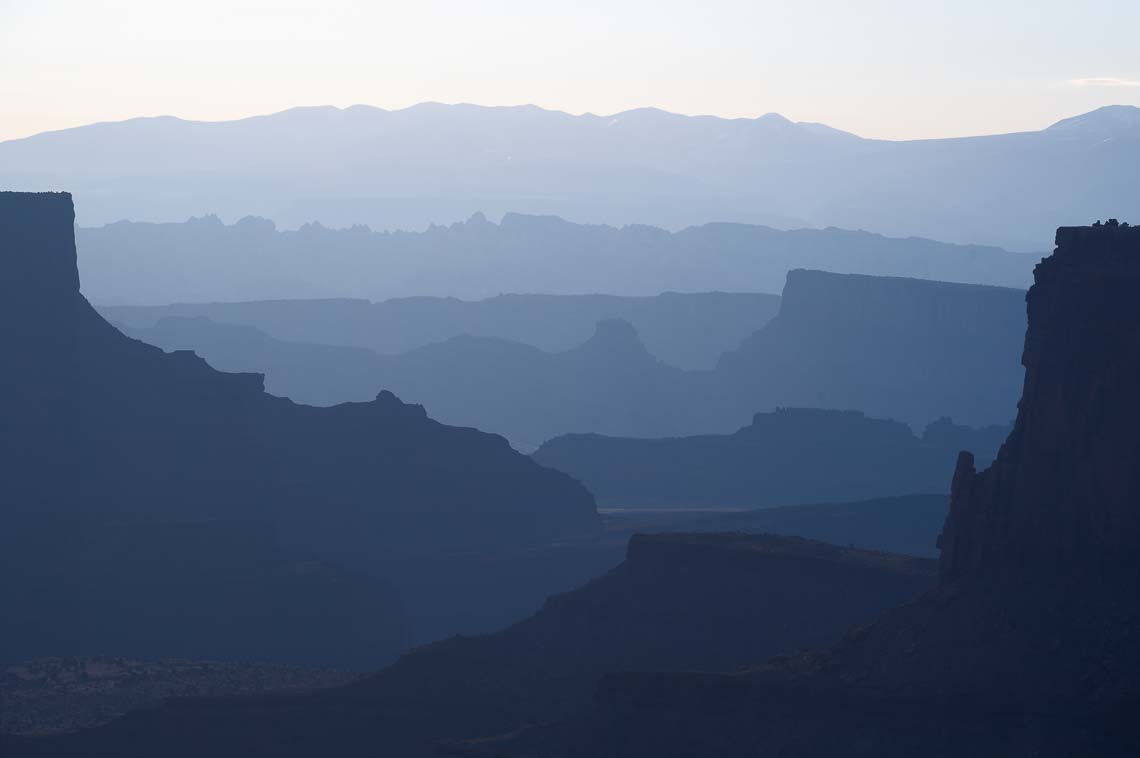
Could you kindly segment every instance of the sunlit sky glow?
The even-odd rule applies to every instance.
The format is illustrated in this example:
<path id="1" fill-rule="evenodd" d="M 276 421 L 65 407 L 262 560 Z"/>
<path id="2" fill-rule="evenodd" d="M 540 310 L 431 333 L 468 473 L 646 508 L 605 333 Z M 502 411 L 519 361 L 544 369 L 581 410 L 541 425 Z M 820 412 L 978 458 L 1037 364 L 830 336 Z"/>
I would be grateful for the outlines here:
<path id="1" fill-rule="evenodd" d="M 507 105 L 529 103 L 575 113 L 610 113 L 647 105 L 690 114 L 750 117 L 774 111 L 796 120 L 817 121 L 870 137 L 893 138 L 939 137 L 1043 128 L 1056 120 L 1112 103 L 1140 105 L 1140 1 L 1053 1 L 802 0 L 793 3 L 762 0 L 577 0 L 557 3 L 540 0 L 424 0 L 393 2 L 206 0 L 167 3 L 162 0 L 0 0 L 0 140 L 99 121 L 168 114 L 192 119 L 224 120 L 305 105 L 366 103 L 392 109 L 429 101 Z"/>

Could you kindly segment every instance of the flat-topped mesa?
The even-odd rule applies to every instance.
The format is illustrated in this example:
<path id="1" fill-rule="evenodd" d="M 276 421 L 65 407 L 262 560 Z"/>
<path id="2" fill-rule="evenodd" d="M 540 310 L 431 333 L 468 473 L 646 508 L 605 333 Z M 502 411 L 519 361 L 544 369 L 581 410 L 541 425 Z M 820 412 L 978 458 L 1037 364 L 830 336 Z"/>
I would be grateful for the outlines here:
<path id="1" fill-rule="evenodd" d="M 0 278 L 0 312 L 7 317 L 18 313 L 25 319 L 30 308 L 35 313 L 44 313 L 59 305 L 61 298 L 72 298 L 79 293 L 79 280 L 74 241 L 74 213 L 71 196 L 67 193 L 30 193 L 0 192 L 0 203 L 5 211 L 0 214 L 0 249 L 3 253 L 3 274 Z"/>
<path id="2" fill-rule="evenodd" d="M 79 293 L 79 270 L 75 263 L 75 215 L 71 196 L 66 193 L 10 193 L 4 190 L 0 197 L 4 211 L 0 216 L 0 240 L 4 253 L 5 269 L 0 280 L 0 291 L 7 296 L 24 292 L 24 299 L 43 291 Z"/>
<path id="3" fill-rule="evenodd" d="M 1049 566 L 1062 572 L 1136 562 L 1140 531 L 1140 368 L 1140 228 L 1112 222 L 1091 226 L 1058 228 L 1055 253 L 1035 267 L 1035 283 L 1027 294 L 1028 326 L 1022 360 L 1026 374 L 1016 425 L 991 468 L 976 474 L 971 456 L 960 456 L 953 482 L 951 510 L 941 539 L 943 581 L 968 575 L 1038 572 Z"/>

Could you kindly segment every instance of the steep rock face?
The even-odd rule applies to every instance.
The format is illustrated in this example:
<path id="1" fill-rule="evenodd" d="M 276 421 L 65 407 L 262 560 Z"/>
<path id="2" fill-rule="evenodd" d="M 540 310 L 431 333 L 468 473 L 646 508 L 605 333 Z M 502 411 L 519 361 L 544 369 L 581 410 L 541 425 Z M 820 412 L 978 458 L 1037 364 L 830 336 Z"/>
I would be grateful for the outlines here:
<path id="1" fill-rule="evenodd" d="M 6 423 L 0 434 L 7 467 L 8 510 L 132 514 L 185 518 L 259 518 L 277 523 L 284 540 L 329 554 L 365 558 L 379 548 L 524 542 L 594 528 L 596 516 L 591 495 L 563 474 L 544 469 L 510 449 L 504 439 L 469 429 L 450 428 L 427 418 L 423 407 L 402 404 L 392 393 L 381 393 L 374 401 L 323 408 L 306 407 L 264 394 L 259 374 L 220 374 L 190 352 L 167 353 L 123 336 L 96 314 L 77 289 L 71 196 L 2 193 L 0 203 L 3 275 L 0 279 L 0 347 L 11 361 L 0 386 L 0 406 Z"/>
<path id="2" fill-rule="evenodd" d="M 723 356 L 718 367 L 728 385 L 756 410 L 778 406 L 802 406 L 863 410 L 867 415 L 904 421 L 920 428 L 946 414 L 959 423 L 970 425 L 1008 424 L 1014 415 L 1022 374 L 1016 360 L 1025 328 L 1022 290 L 898 278 L 835 274 L 818 271 L 789 271 L 778 316 L 737 348 Z"/>
<path id="3" fill-rule="evenodd" d="M 626 675 L 605 680 L 593 710 L 584 718 L 487 745 L 469 745 L 471 754 L 521 756 L 679 756 L 683 755 L 912 756 L 1135 756 L 1140 748 L 1140 608 L 1138 446 L 1135 431 L 1140 425 L 1140 301 L 1140 230 L 1111 224 L 1058 230 L 1056 253 L 1039 265 L 1028 298 L 1029 325 L 1024 345 L 1025 385 L 1015 428 L 988 471 L 977 473 L 970 455 L 960 457 L 944 532 L 939 586 L 912 603 L 898 607 L 824 652 L 771 663 L 739 676 Z"/>
<path id="4" fill-rule="evenodd" d="M 1037 267 L 1028 299 L 1029 326 L 1022 360 L 1026 370 L 1024 391 L 1014 429 L 992 467 L 976 474 L 973 461 L 963 456 L 955 475 L 951 512 L 944 531 L 942 560 L 946 579 L 992 571 L 1035 571 L 1042 563 L 1074 568 L 1135 562 L 1140 531 L 1140 327 L 1140 228 L 1106 226 L 1059 228 L 1056 252 Z"/>

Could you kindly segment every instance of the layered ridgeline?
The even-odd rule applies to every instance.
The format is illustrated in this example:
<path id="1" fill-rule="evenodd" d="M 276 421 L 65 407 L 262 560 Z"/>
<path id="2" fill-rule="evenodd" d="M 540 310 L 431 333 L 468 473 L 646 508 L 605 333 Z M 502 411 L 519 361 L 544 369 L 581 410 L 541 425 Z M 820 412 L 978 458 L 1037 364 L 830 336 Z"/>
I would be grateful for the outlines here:
<path id="1" fill-rule="evenodd" d="M 685 116 L 647 108 L 607 116 L 570 114 L 527 106 L 502 108 L 426 103 L 393 112 L 369 106 L 304 108 L 228 122 L 207 123 L 160 117 L 90 125 L 0 143 L 0 183 L 37 189 L 71 186 L 83 203 L 83 226 L 128 219 L 169 221 L 216 211 L 228 220 L 255 213 L 294 228 L 313 219 L 335 227 L 364 222 L 378 229 L 413 229 L 463 219 L 480 210 L 496 217 L 507 211 L 559 215 L 589 223 L 647 223 L 671 228 L 724 220 L 791 226 L 836 226 L 1040 251 L 1048 247 L 1047 228 L 1108 212 L 1120 216 L 1139 211 L 1131 183 L 1140 162 L 1140 109 L 1115 105 L 1068 119 L 1040 131 L 968 138 L 904 141 L 869 140 L 818 124 L 792 122 L 776 114 L 740 119 Z"/>
<path id="2" fill-rule="evenodd" d="M 275 340 L 254 327 L 215 323 L 202 317 L 190 318 L 166 317 L 149 329 L 122 328 L 131 336 L 167 350 L 193 350 L 221 370 L 264 372 L 268 391 L 301 402 L 324 405 L 373 397 L 381 387 L 431 409 L 432 416 L 452 425 L 469 426 L 504 435 L 520 450 L 532 451 L 549 438 L 566 433 L 592 431 L 653 437 L 729 428 L 737 415 L 729 398 L 718 398 L 713 373 L 687 372 L 664 363 L 649 353 L 628 321 L 613 319 L 599 321 L 591 338 L 567 351 L 549 353 L 522 343 L 490 337 L 458 336 L 395 356 L 381 356 L 367 349 Z"/>
<path id="3" fill-rule="evenodd" d="M 220 373 L 189 352 L 167 353 L 124 336 L 101 318 L 79 293 L 70 195 L 1 193 L 0 203 L 0 346 L 9 362 L 0 376 L 0 458 L 3 462 L 4 495 L 0 510 L 3 661 L 36 655 L 111 654 L 224 658 L 373 666 L 395 657 L 409 642 L 409 622 L 391 587 L 361 573 L 386 557 L 450 549 L 523 547 L 596 529 L 593 498 L 581 485 L 518 454 L 500 437 L 440 424 L 386 392 L 370 402 L 315 409 L 264 393 L 260 375 Z"/>
<path id="4" fill-rule="evenodd" d="M 159 306 L 96 306 L 110 322 L 134 329 L 151 329 L 167 318 L 205 318 L 221 324 L 253 327 L 273 339 L 285 342 L 365 348 L 380 354 L 398 354 L 463 335 L 510 340 L 550 352 L 570 351 L 591 337 L 599 320 L 620 319 L 630 322 L 653 355 L 674 367 L 685 369 L 712 369 L 719 357 L 769 321 L 779 307 L 779 296 L 769 294 L 712 292 L 692 294 L 670 292 L 650 297 L 624 297 L 609 295 L 505 295 L 474 301 L 435 297 L 414 297 L 380 301 L 333 299 L 183 303 Z M 192 258 L 209 251 L 187 253 Z M 272 371 L 267 371 L 270 384 L 274 379 Z"/>
<path id="5" fill-rule="evenodd" d="M 381 546 L 424 542 L 437 545 L 528 541 L 592 528 L 596 519 L 592 498 L 580 485 L 513 452 L 503 439 L 468 429 L 451 428 L 428 419 L 422 407 L 405 405 L 388 392 L 369 402 L 317 409 L 265 394 L 258 374 L 220 374 L 190 352 L 169 353 L 127 338 L 104 321 L 78 292 L 70 195 L 0 194 L 5 276 L 2 281 L 3 347 L 20 369 L 5 372 L 0 397 L 7 423 L 0 436 L 11 470 L 6 483 L 10 510 L 270 519 L 298 542 L 336 552 L 371 551 Z"/>
<path id="6" fill-rule="evenodd" d="M 774 663 L 747 674 L 716 678 L 681 674 L 612 676 L 602 684 L 591 716 L 559 726 L 536 730 L 495 745 L 471 745 L 469 753 L 515 756 L 644 756 L 793 754 L 803 756 L 1008 756 L 1135 755 L 1140 739 L 1135 715 L 1140 696 L 1140 612 L 1135 601 L 1140 587 L 1140 437 L 1140 354 L 1135 350 L 1140 327 L 1140 230 L 1112 224 L 1058 230 L 1056 252 L 1036 269 L 1023 357 L 1027 375 L 1016 424 L 992 466 L 978 474 L 968 453 L 959 458 L 944 534 L 939 586 L 915 602 L 895 609 L 826 652 Z"/>
<path id="7" fill-rule="evenodd" d="M 580 589 L 551 598 L 538 613 L 500 632 L 480 637 L 458 637 L 415 650 L 389 668 L 349 686 L 304 696 L 183 701 L 132 714 L 104 727 L 73 735 L 8 745 L 12 755 L 92 756 L 364 756 L 387 755 L 414 758 L 434 756 L 441 741 L 488 736 L 572 715 L 588 705 L 600 676 L 608 672 L 671 669 L 728 672 L 766 657 L 832 641 L 849 625 L 869 621 L 884 609 L 918 595 L 933 585 L 936 564 L 931 561 L 837 547 L 795 538 L 720 534 L 638 536 L 631 539 L 624 563 Z"/>
<path id="8" fill-rule="evenodd" d="M 945 418 L 928 426 L 920 438 L 901 422 L 870 418 L 859 412 L 791 408 L 755 415 L 752 423 L 731 434 L 649 439 L 618 438 L 592 434 L 568 435 L 547 441 L 532 456 L 542 464 L 567 473 L 585 484 L 603 507 L 720 507 L 755 508 L 822 502 L 837 502 L 921 493 L 947 493 L 953 471 L 951 463 L 960 450 L 969 450 L 988 464 L 1009 431 L 1007 426 L 961 427 Z"/>
<path id="9" fill-rule="evenodd" d="M 741 321 L 709 315 L 706 296 L 670 296 L 656 304 L 660 324 L 681 322 L 694 311 L 693 344 L 705 330 L 717 329 L 707 345 L 725 345 L 727 335 L 751 333 L 711 371 L 683 371 L 658 359 L 629 321 L 603 318 L 588 339 L 570 349 L 548 352 L 520 342 L 493 337 L 461 335 L 390 357 L 363 348 L 275 338 L 261 329 L 292 336 L 334 339 L 334 324 L 342 318 L 352 341 L 362 343 L 376 312 L 392 313 L 387 304 L 308 302 L 253 303 L 105 309 L 110 316 L 123 318 L 126 333 L 169 350 L 192 349 L 220 370 L 264 372 L 269 392 L 318 405 L 372 398 L 381 387 L 425 406 L 441 421 L 501 433 L 520 449 L 533 450 L 551 437 L 573 433 L 658 437 L 731 432 L 756 412 L 786 406 L 853 409 L 878 418 L 902 420 L 919 430 L 944 415 L 973 426 L 1007 425 L 1012 418 L 1022 371 L 1015 358 L 1024 330 L 1024 292 L 1009 289 L 795 270 L 791 272 L 777 319 L 756 325 L 761 314 L 751 309 L 735 311 Z M 516 310 L 523 322 L 542 317 L 546 308 Z M 405 314 L 393 323 L 425 323 Z M 204 314 L 235 321 L 218 324 Z M 537 333 L 539 326 L 512 330 Z M 424 301 L 425 308 L 448 301 Z"/>
<path id="10" fill-rule="evenodd" d="M 374 300 L 429 295 L 481 300 L 509 292 L 572 295 L 601 292 L 625 296 L 649 296 L 664 292 L 741 291 L 778 292 L 789 269 L 804 268 L 1018 287 L 1026 287 L 1038 256 L 973 245 L 953 245 L 916 238 L 897 238 L 840 229 L 781 231 L 766 227 L 718 223 L 671 232 L 655 227 L 581 225 L 553 217 L 507 214 L 497 225 L 479 214 L 468 220 L 419 232 L 375 232 L 361 226 L 336 230 L 311 223 L 295 231 L 279 231 L 266 219 L 245 218 L 229 226 L 212 216 L 165 224 L 123 222 L 77 230 L 84 293 L 97 305 L 347 297 Z"/>

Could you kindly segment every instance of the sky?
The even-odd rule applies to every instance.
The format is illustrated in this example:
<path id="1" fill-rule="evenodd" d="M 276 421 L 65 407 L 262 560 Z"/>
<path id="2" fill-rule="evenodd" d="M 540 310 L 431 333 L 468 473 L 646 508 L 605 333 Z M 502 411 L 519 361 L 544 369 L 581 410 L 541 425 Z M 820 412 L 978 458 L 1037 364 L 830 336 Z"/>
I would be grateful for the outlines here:
<path id="1" fill-rule="evenodd" d="M 764 0 L 624 0 L 553 2 L 542 0 L 407 0 L 396 2 L 217 0 L 0 0 L 0 140 L 100 121 L 159 115 L 205 120 L 225 120 L 309 105 L 404 107 L 426 101 L 511 105 L 529 103 L 573 113 L 607 114 L 649 105 L 680 113 L 749 118 L 775 111 L 795 120 L 821 122 L 871 138 L 916 139 L 1029 130 L 1108 104 L 1140 105 L 1140 1 L 960 0 L 799 0 L 793 3 Z"/>

